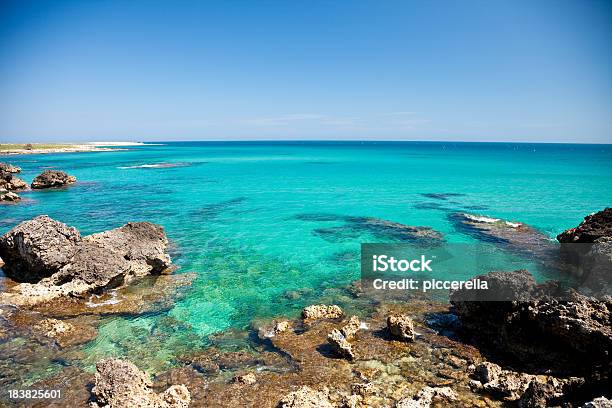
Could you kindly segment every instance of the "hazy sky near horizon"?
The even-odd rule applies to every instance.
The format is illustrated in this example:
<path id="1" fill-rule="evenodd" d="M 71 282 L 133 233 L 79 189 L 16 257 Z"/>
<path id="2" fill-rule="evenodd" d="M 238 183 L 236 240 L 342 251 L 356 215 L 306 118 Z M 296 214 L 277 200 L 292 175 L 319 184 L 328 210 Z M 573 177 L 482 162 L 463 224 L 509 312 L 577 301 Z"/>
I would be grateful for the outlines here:
<path id="1" fill-rule="evenodd" d="M 455 140 L 612 143 L 612 2 L 604 0 L 487 1 L 483 0 L 389 1 L 242 1 L 0 0 L 0 142 L 124 140 L 315 139 Z"/>

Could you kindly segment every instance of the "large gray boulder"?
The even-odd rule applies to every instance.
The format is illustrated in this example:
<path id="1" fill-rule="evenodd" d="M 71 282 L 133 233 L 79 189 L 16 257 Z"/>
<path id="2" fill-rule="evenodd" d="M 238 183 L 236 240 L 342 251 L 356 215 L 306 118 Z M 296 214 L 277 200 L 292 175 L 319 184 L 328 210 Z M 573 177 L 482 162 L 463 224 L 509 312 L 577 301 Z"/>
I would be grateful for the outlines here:
<path id="1" fill-rule="evenodd" d="M 63 171 L 55 170 L 46 170 L 39 175 L 35 177 L 31 185 L 32 189 L 41 189 L 59 187 L 63 187 L 72 184 L 76 181 L 76 177 L 69 175 Z"/>
<path id="2" fill-rule="evenodd" d="M 23 222 L 0 238 L 0 256 L 6 264 L 3 268 L 10 277 L 19 282 L 26 282 L 12 288 L 10 292 L 0 294 L 0 300 L 17 305 L 32 305 L 48 301 L 61 296 L 80 296 L 87 293 L 120 286 L 128 283 L 134 279 L 151 274 L 162 274 L 171 264 L 170 256 L 166 252 L 168 241 L 162 227 L 148 222 L 129 223 L 119 228 L 87 236 L 81 237 L 77 230 L 46 216 L 39 216 L 32 220 Z"/>
<path id="3" fill-rule="evenodd" d="M 31 220 L 25 221 L 16 226 L 0 238 L 0 257 L 5 261 L 4 271 L 6 275 L 19 282 L 36 282 L 55 273 L 70 261 L 77 251 L 77 245 L 82 239 L 77 229 L 68 226 L 45 215 L 41 215 Z"/>

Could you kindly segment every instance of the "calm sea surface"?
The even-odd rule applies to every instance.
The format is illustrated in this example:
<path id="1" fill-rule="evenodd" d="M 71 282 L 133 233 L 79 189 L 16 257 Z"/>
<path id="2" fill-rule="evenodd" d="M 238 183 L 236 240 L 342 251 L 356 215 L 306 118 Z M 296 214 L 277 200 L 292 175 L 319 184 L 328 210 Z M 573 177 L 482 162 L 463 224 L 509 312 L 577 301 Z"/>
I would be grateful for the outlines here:
<path id="1" fill-rule="evenodd" d="M 415 226 L 429 226 L 444 234 L 447 243 L 471 243 L 476 239 L 455 230 L 449 215 L 459 211 L 524 222 L 553 237 L 564 229 L 577 225 L 585 215 L 612 205 L 612 145 L 487 144 L 483 143 L 265 142 L 250 143 L 192 142 L 136 147 L 128 151 L 19 156 L 1 159 L 23 167 L 22 178 L 29 182 L 45 168 L 59 168 L 78 177 L 78 184 L 65 190 L 25 192 L 23 204 L 0 206 L 0 233 L 4 233 L 19 222 L 44 213 L 78 228 L 84 235 L 120 226 L 129 221 L 144 220 L 162 224 L 173 244 L 173 256 L 182 273 L 195 272 L 198 278 L 170 311 L 136 318 L 106 317 L 96 340 L 84 346 L 84 366 L 104 356 L 117 355 L 140 360 L 142 368 L 163 369 L 179 352 L 210 343 L 210 335 L 231 329 L 246 329 L 253 319 L 296 314 L 304 305 L 319 301 L 344 301 L 335 289 L 359 278 L 359 250 L 361 242 L 394 242 L 394 238 L 347 223 L 347 217 L 373 217 Z M 454 276 L 466 278 L 490 268 L 530 267 L 529 263 L 491 247 L 492 259 L 474 272 L 458 259 Z"/>

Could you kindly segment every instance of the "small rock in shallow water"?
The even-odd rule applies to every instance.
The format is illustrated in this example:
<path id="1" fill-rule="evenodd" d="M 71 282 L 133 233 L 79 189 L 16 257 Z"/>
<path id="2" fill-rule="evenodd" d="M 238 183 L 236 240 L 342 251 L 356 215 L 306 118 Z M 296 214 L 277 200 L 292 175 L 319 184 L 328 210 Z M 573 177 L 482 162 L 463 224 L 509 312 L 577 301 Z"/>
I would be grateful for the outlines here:
<path id="1" fill-rule="evenodd" d="M 341 332 L 347 340 L 348 340 L 352 339 L 355 335 L 361 328 L 361 323 L 358 317 L 356 316 L 352 316 L 349 320 L 349 321 L 346 325 L 342 327 Z"/>
<path id="2" fill-rule="evenodd" d="M 457 395 L 450 387 L 425 387 L 413 398 L 402 399 L 397 403 L 396 408 L 428 408 L 434 400 L 449 401 L 453 401 L 457 400 Z"/>
<path id="3" fill-rule="evenodd" d="M 302 316 L 304 320 L 336 319 L 341 318 L 344 314 L 342 310 L 339 306 L 335 305 L 322 305 L 312 305 L 305 308 L 302 312 Z"/>
<path id="4" fill-rule="evenodd" d="M 288 394 L 279 401 L 279 408 L 333 408 L 333 406 L 329 399 L 329 391 L 325 389 L 321 391 L 317 391 L 307 386 L 303 386 L 298 390 Z"/>
<path id="5" fill-rule="evenodd" d="M 335 353 L 350 360 L 354 359 L 354 353 L 351 345 L 341 331 L 334 329 L 329 333 L 328 337 L 328 341 L 332 347 Z"/>
<path id="6" fill-rule="evenodd" d="M 412 321 L 408 316 L 404 315 L 399 315 L 395 314 L 387 316 L 387 327 L 392 337 L 404 341 L 415 341 L 415 336 L 414 325 Z"/>

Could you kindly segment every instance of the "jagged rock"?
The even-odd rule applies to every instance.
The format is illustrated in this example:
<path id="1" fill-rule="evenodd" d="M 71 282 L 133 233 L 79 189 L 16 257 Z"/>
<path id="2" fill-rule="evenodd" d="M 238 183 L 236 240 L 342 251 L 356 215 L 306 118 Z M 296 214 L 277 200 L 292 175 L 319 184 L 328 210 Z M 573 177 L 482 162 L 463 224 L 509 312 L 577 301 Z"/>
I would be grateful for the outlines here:
<path id="1" fill-rule="evenodd" d="M 537 408 L 547 406 L 562 406 L 564 395 L 567 391 L 566 388 L 579 381 L 578 379 L 561 380 L 551 377 L 550 377 L 544 382 L 536 380 L 531 381 L 526 391 L 521 397 L 519 401 L 519 408 Z"/>
<path id="2" fill-rule="evenodd" d="M 361 327 L 361 323 L 358 317 L 356 316 L 352 316 L 346 325 L 342 327 L 341 332 L 344 337 L 348 340 L 354 338 L 355 334 L 359 331 Z"/>
<path id="3" fill-rule="evenodd" d="M 329 391 L 326 389 L 319 391 L 314 390 L 306 385 L 295 391 L 290 393 L 281 399 L 279 403 L 279 408 L 333 408 L 333 406 L 329 399 Z"/>
<path id="4" fill-rule="evenodd" d="M 412 321 L 408 316 L 404 315 L 389 315 L 387 318 L 387 327 L 392 337 L 404 341 L 415 341 L 415 336 L 414 325 Z"/>
<path id="5" fill-rule="evenodd" d="M 17 194 L 13 192 L 7 191 L 9 192 L 1 192 L 0 190 L 0 201 L 16 202 L 21 200 L 21 197 Z"/>
<path id="6" fill-rule="evenodd" d="M 557 236 L 557 240 L 561 243 L 561 251 L 567 264 L 571 265 L 570 271 L 580 279 L 581 286 L 588 289 L 593 295 L 602 296 L 612 296 L 612 207 L 585 217 L 584 221 L 578 226 L 565 231 Z"/>
<path id="7" fill-rule="evenodd" d="M 341 318 L 344 314 L 342 310 L 339 306 L 335 305 L 312 305 L 307 307 L 303 309 L 302 314 L 303 319 L 307 320 L 334 319 Z"/>
<path id="8" fill-rule="evenodd" d="M 66 186 L 72 184 L 76 182 L 76 177 L 69 175 L 63 171 L 55 170 L 45 170 L 39 175 L 35 177 L 31 185 L 32 189 L 41 189 Z"/>
<path id="9" fill-rule="evenodd" d="M 151 379 L 131 362 L 118 359 L 107 359 L 99 361 L 96 365 L 95 384 L 92 390 L 96 400 L 90 405 L 94 408 L 115 408 L 152 407 L 159 408 L 187 408 L 190 403 L 191 397 L 188 389 L 183 385 L 173 385 L 161 394 L 157 394 L 151 390 L 152 383 Z"/>
<path id="10" fill-rule="evenodd" d="M 15 191 L 24 190 L 28 188 L 28 186 L 26 182 L 17 177 L 15 177 L 13 173 L 2 169 L 0 169 L 0 188 L 9 191 Z"/>
<path id="11" fill-rule="evenodd" d="M 557 240 L 561 243 L 593 243 L 604 237 L 612 237 L 612 208 L 608 208 L 591 215 L 586 216 L 579 226 L 567 230 L 557 236 Z"/>
<path id="12" fill-rule="evenodd" d="M 233 378 L 233 382 L 242 384 L 249 385 L 256 383 L 257 381 L 255 374 L 251 373 L 246 373 L 248 374 L 243 374 L 234 376 Z"/>
<path id="13" fill-rule="evenodd" d="M 534 375 L 524 374 L 502 369 L 500 366 L 489 362 L 484 362 L 476 366 L 474 374 L 478 380 L 471 383 L 476 390 L 486 392 L 510 401 L 519 399 L 526 390 L 531 382 L 535 377 Z"/>
<path id="14" fill-rule="evenodd" d="M 278 334 L 286 331 L 290 329 L 291 325 L 289 321 L 285 320 L 284 321 L 280 321 L 275 323 L 273 330 L 275 334 Z"/>
<path id="15" fill-rule="evenodd" d="M 537 285 L 531 275 L 526 271 L 494 272 L 478 277 L 488 280 L 493 291 L 456 291 L 451 294 L 451 302 L 462 324 L 462 330 L 477 340 L 479 343 L 511 355 L 525 364 L 537 363 L 537 369 L 549 369 L 565 375 L 587 375 L 598 367 L 609 370 L 604 362 L 609 360 L 609 350 L 612 350 L 612 301 L 600 300 L 581 295 L 574 291 L 563 292 L 561 300 L 553 296 L 559 289 L 553 285 Z"/>
<path id="16" fill-rule="evenodd" d="M 22 222 L 0 238 L 0 255 L 6 263 L 4 270 L 6 275 L 19 282 L 36 282 L 42 278 L 50 276 L 55 273 L 63 266 L 67 264 L 77 251 L 77 244 L 82 240 L 79 232 L 74 228 L 60 222 L 56 221 L 45 215 L 41 215 L 31 220 Z"/>
<path id="17" fill-rule="evenodd" d="M 334 328 L 328 335 L 328 341 L 335 353 L 350 360 L 354 360 L 354 353 L 350 344 L 347 339 L 341 331 Z"/>
<path id="18" fill-rule="evenodd" d="M 604 397 L 599 397 L 583 405 L 581 408 L 612 408 L 612 400 L 610 400 Z"/>
<path id="19" fill-rule="evenodd" d="M 78 296 L 95 291 L 117 287 L 128 283 L 136 278 L 151 274 L 161 274 L 172 264 L 169 255 L 165 252 L 168 242 L 161 226 L 145 222 L 129 223 L 119 228 L 81 238 L 77 230 L 44 216 L 20 224 L 0 239 L 0 254 L 7 264 L 4 268 L 8 275 L 21 282 L 27 281 L 35 282 L 42 276 L 48 276 L 34 284 L 23 283 L 0 295 L 0 300 L 17 305 L 31 305 L 51 300 L 63 296 Z"/>
<path id="20" fill-rule="evenodd" d="M 21 168 L 17 166 L 12 165 L 7 163 L 0 162 L 0 171 L 5 171 L 11 173 L 19 173 L 21 172 Z"/>
<path id="21" fill-rule="evenodd" d="M 453 401 L 457 400 L 457 395 L 450 387 L 425 387 L 413 398 L 406 398 L 401 400 L 396 404 L 396 408 L 429 408 L 434 400 L 443 401 Z"/>

